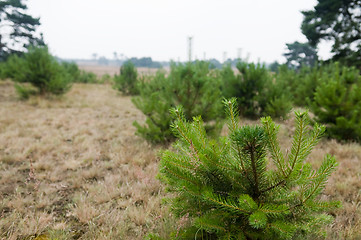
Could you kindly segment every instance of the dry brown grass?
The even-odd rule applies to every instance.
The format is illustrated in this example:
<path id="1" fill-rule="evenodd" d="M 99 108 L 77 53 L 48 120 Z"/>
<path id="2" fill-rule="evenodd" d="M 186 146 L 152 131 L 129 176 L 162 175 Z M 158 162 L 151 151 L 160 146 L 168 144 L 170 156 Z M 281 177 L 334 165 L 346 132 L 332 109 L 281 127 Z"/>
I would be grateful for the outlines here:
<path id="1" fill-rule="evenodd" d="M 152 147 L 134 134 L 135 129 L 132 125 L 133 120 L 144 121 L 144 117 L 132 104 L 129 97 L 120 96 L 108 85 L 94 85 L 76 84 L 68 94 L 61 98 L 49 99 L 34 97 L 25 102 L 18 101 L 11 82 L 0 82 L 0 239 L 31 239 L 37 236 L 49 239 L 141 239 L 149 232 L 156 232 L 166 237 L 171 229 L 176 229 L 176 223 L 170 216 L 166 207 L 161 204 L 161 199 L 166 195 L 162 186 L 155 178 L 158 168 L 157 148 Z M 317 147 L 308 160 L 317 168 L 326 152 L 335 155 L 340 164 L 337 170 L 331 177 L 322 197 L 343 202 L 343 208 L 331 213 L 336 216 L 334 224 L 327 229 L 329 239 L 361 239 L 361 146 L 357 144 L 341 144 L 331 140 L 323 140 Z M 282 123 L 280 134 L 281 145 L 285 148 L 289 147 L 289 139 L 294 130 L 292 118 Z M 252 125 L 255 121 L 243 121 Z"/>
<path id="2" fill-rule="evenodd" d="M 168 215 L 166 208 L 161 205 L 161 199 L 164 195 L 162 186 L 155 178 L 158 160 L 155 149 L 134 135 L 135 130 L 131 123 L 135 120 L 144 121 L 143 115 L 133 107 L 129 97 L 121 97 L 107 85 L 74 85 L 71 91 L 64 97 L 51 100 L 35 97 L 26 102 L 21 102 L 17 100 L 11 83 L 7 82 L 0 85 L 0 212 L 0 239 L 22 239 L 45 234 L 60 239 L 142 239 L 147 232 L 162 228 L 160 216 Z"/>
<path id="3" fill-rule="evenodd" d="M 120 68 L 121 67 L 114 66 L 110 66 L 92 65 L 79 65 L 79 68 L 88 72 L 92 72 L 96 74 L 99 77 L 104 76 L 102 75 L 108 74 L 112 76 L 115 74 L 119 74 Z M 138 67 L 137 70 L 138 74 L 143 75 L 154 75 L 158 70 L 159 69 L 153 68 Z M 167 69 L 166 69 L 167 71 L 169 70 Z"/>

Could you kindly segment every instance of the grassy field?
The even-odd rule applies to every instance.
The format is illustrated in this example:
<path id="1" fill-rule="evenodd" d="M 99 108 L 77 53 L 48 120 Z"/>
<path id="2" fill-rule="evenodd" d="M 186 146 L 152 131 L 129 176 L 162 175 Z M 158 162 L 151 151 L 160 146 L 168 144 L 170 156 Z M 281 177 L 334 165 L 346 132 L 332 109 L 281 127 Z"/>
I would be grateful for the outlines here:
<path id="1" fill-rule="evenodd" d="M 164 237 L 173 229 L 177 229 L 177 222 L 173 220 L 166 206 L 162 205 L 162 198 L 166 196 L 164 189 L 155 177 L 158 171 L 158 147 L 151 146 L 140 138 L 134 135 L 135 129 L 132 125 L 133 121 L 143 122 L 146 118 L 132 104 L 129 97 L 122 96 L 108 85 L 75 84 L 70 92 L 61 98 L 46 99 L 38 97 L 33 97 L 23 103 L 17 99 L 12 82 L 0 82 L 0 239 L 141 239 L 149 232 L 155 232 Z M 315 166 L 319 166 L 323 157 L 327 153 L 334 154 L 340 164 L 337 170 L 331 177 L 322 198 L 343 201 L 343 208 L 333 212 L 336 222 L 327 228 L 328 239 L 361 239 L 361 146 L 357 144 L 341 144 L 331 140 L 322 140 L 308 160 Z M 284 149 L 290 146 L 289 141 L 294 130 L 292 118 L 282 123 L 280 135 L 281 143 Z M 244 123 L 255 124 L 248 120 Z"/>
<path id="2" fill-rule="evenodd" d="M 5 82 L 0 85 L 0 227 L 0 239 L 21 239 L 48 233 L 55 239 L 141 239 L 149 231 L 165 232 L 163 224 L 166 209 L 161 206 L 161 199 L 164 195 L 160 184 L 156 179 L 158 160 L 156 156 L 157 149 L 150 146 L 140 138 L 134 135 L 135 129 L 132 125 L 133 120 L 142 121 L 144 117 L 132 104 L 129 97 L 121 97 L 107 85 L 74 85 L 71 91 L 63 98 L 48 100 L 34 97 L 27 102 L 18 102 L 11 83 Z"/>
<path id="3" fill-rule="evenodd" d="M 108 74 L 112 76 L 115 74 L 118 74 L 119 76 L 120 69 L 121 68 L 117 66 L 113 66 L 87 65 L 79 65 L 79 68 L 82 70 L 95 73 L 98 77 L 100 77 L 106 74 Z M 149 68 L 139 67 L 138 66 L 137 71 L 139 74 L 140 75 L 145 75 L 154 74 L 160 69 L 153 68 Z M 169 71 L 169 68 L 164 68 L 163 70 Z"/>

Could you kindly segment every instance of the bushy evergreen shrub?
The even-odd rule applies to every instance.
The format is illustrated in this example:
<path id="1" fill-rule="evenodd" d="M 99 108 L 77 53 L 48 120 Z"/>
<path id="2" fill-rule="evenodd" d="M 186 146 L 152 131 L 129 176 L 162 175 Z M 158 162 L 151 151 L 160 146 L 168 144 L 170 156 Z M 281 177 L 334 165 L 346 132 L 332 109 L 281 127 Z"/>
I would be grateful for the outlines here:
<path id="1" fill-rule="evenodd" d="M 114 88 L 118 90 L 127 95 L 135 95 L 139 94 L 138 83 L 138 76 L 137 71 L 134 65 L 131 61 L 127 61 L 121 66 L 120 71 L 120 75 L 115 75 L 114 80 Z"/>
<path id="2" fill-rule="evenodd" d="M 306 68 L 302 68 L 298 73 L 295 69 L 291 69 L 285 64 L 278 66 L 278 69 L 277 74 L 273 75 L 276 79 L 279 84 L 283 87 L 283 91 L 288 93 L 292 96 L 291 99 L 292 99 L 294 104 L 298 106 L 300 106 L 299 102 L 298 101 L 299 97 L 297 91 L 301 84 L 302 78 L 300 72 Z M 303 107 L 304 106 L 306 105 L 305 98 L 302 99 L 303 103 Z"/>
<path id="3" fill-rule="evenodd" d="M 185 117 L 190 120 L 192 116 L 203 115 L 205 122 L 214 122 L 206 125 L 208 130 L 217 129 L 217 120 L 224 115 L 220 113 L 221 102 L 220 81 L 217 71 L 209 70 L 209 63 L 205 62 L 197 62 L 194 64 L 172 64 L 169 75 L 164 72 L 159 72 L 152 78 L 142 82 L 139 89 L 141 95 L 132 99 L 136 107 L 142 111 L 147 116 L 145 126 L 142 126 L 137 122 L 133 123 L 137 128 L 137 134 L 152 142 L 159 143 L 172 141 L 174 137 L 170 129 L 171 117 L 169 109 L 178 105 L 182 105 L 184 109 Z"/>
<path id="4" fill-rule="evenodd" d="M 4 72 L 5 70 L 5 62 L 0 62 L 0 81 L 3 80 L 5 80 L 7 78 Z"/>
<path id="5" fill-rule="evenodd" d="M 80 70 L 77 64 L 73 62 L 63 62 L 61 63 L 66 72 L 70 75 L 71 79 L 72 82 L 77 83 L 98 83 L 96 74 L 82 70 Z"/>
<path id="6" fill-rule="evenodd" d="M 273 75 L 264 65 L 258 64 L 240 62 L 237 64 L 237 68 L 240 74 L 235 74 L 232 68 L 228 65 L 224 66 L 221 72 L 222 80 L 222 93 L 225 98 L 237 97 L 239 107 L 242 116 L 249 117 L 270 116 L 280 118 L 285 118 L 292 107 L 291 93 L 287 89 L 287 83 L 279 81 Z"/>
<path id="7" fill-rule="evenodd" d="M 282 86 L 285 92 L 290 94 L 295 105 L 302 107 L 308 107 L 310 103 L 314 101 L 316 89 L 320 85 L 322 79 L 326 79 L 333 78 L 335 68 L 337 64 L 330 63 L 328 64 L 320 64 L 313 67 L 306 66 L 302 66 L 299 70 L 290 69 L 285 65 L 280 66 L 278 74 L 275 76 L 277 80 Z"/>
<path id="8" fill-rule="evenodd" d="M 160 178 L 168 184 L 169 190 L 174 192 L 174 198 L 168 200 L 175 215 L 183 219 L 188 219 L 187 224 L 183 224 L 181 229 L 174 233 L 173 239 L 286 239 L 311 233 L 322 234 L 321 226 L 332 221 L 332 217 L 324 212 L 333 208 L 339 207 L 340 203 L 321 200 L 319 196 L 325 186 L 328 177 L 334 170 L 337 164 L 334 157 L 327 154 L 318 170 L 313 170 L 310 164 L 304 162 L 319 140 L 325 128 L 316 124 L 312 130 L 309 126 L 309 117 L 307 112 L 296 112 L 296 128 L 289 154 L 285 155 L 280 148 L 277 138 L 278 128 L 269 116 L 261 119 L 262 125 L 239 127 L 238 122 L 236 100 L 224 100 L 227 112 L 229 133 L 227 137 L 216 140 L 212 140 L 207 137 L 201 117 L 194 117 L 192 123 L 186 120 L 182 107 L 171 110 L 176 120 L 172 124 L 173 130 L 179 139 L 174 146 L 175 150 L 167 150 L 162 153 L 160 165 Z"/>
<path id="9" fill-rule="evenodd" d="M 237 64 L 237 68 L 240 73 L 239 78 L 240 82 L 238 91 L 240 91 L 236 97 L 240 100 L 238 102 L 241 114 L 247 117 L 256 117 L 260 115 L 262 111 L 258 103 L 259 97 L 262 96 L 265 86 L 268 81 L 270 77 L 269 73 L 264 65 L 259 64 L 247 63 L 243 63 L 241 62 Z"/>
<path id="10" fill-rule="evenodd" d="M 319 79 L 323 77 L 328 77 L 327 71 L 327 67 L 323 66 L 316 66 L 312 68 L 311 67 L 303 66 L 297 74 L 296 80 L 295 84 L 297 84 L 296 86 L 292 85 L 294 86 L 293 91 L 294 101 L 297 106 L 302 106 L 300 107 L 308 106 L 310 102 L 314 101 L 314 94 L 319 84 Z"/>
<path id="11" fill-rule="evenodd" d="M 76 82 L 83 83 L 98 83 L 98 79 L 96 74 L 92 72 L 89 72 L 82 70 L 81 69 L 79 77 L 76 81 Z"/>
<path id="12" fill-rule="evenodd" d="M 3 67 L 2 74 L 4 78 L 17 79 L 23 79 L 27 76 L 25 76 L 26 72 L 26 63 L 24 58 L 15 54 L 8 58 L 6 62 L 3 62 Z"/>
<path id="13" fill-rule="evenodd" d="M 99 81 L 99 83 L 103 84 L 105 83 L 109 84 L 113 82 L 113 77 L 108 74 L 104 74 Z"/>
<path id="14" fill-rule="evenodd" d="M 328 78 L 330 74 L 330 69 L 332 69 L 332 64 L 330 65 L 322 65 L 311 67 L 307 66 L 303 66 L 298 70 L 291 69 L 284 65 L 280 67 L 279 72 L 276 76 L 279 82 L 283 82 L 285 86 L 288 85 L 287 92 L 288 90 L 291 94 L 295 105 L 303 107 L 308 106 L 310 102 L 314 101 L 314 94 L 319 84 L 319 79 L 324 78 Z"/>
<path id="15" fill-rule="evenodd" d="M 37 90 L 33 87 L 28 85 L 15 83 L 14 85 L 15 89 L 16 92 L 21 100 L 25 100 L 29 98 L 30 96 L 35 95 L 37 94 Z"/>
<path id="16" fill-rule="evenodd" d="M 327 128 L 327 132 L 330 136 L 339 140 L 350 140 L 361 141 L 361 77 L 357 68 L 340 67 L 337 63 L 332 65 L 332 73 L 325 76 L 319 80 L 319 85 L 316 89 L 314 96 L 314 100 L 310 105 L 311 110 L 315 115 L 315 121 L 326 124 Z"/>
<path id="17" fill-rule="evenodd" d="M 72 80 L 72 82 L 78 82 L 81 74 L 81 72 L 78 66 L 75 62 L 67 62 L 63 61 L 65 62 L 61 62 L 61 65 L 70 76 Z"/>
<path id="18" fill-rule="evenodd" d="M 37 89 L 39 94 L 43 95 L 49 93 L 59 95 L 64 93 L 70 89 L 71 85 L 71 80 L 69 74 L 65 70 L 48 51 L 48 47 L 32 47 L 21 57 L 14 55 L 7 60 L 5 70 L 5 75 L 18 83 L 17 88 L 18 90 L 21 83 L 29 83 Z"/>
<path id="19" fill-rule="evenodd" d="M 288 114 L 291 110 L 293 106 L 293 101 L 291 91 L 289 91 L 289 84 L 278 80 L 275 75 L 271 74 L 271 77 L 266 79 L 265 85 L 261 94 L 257 97 L 261 116 L 270 116 L 274 118 L 278 118 L 283 119 L 287 118 Z"/>

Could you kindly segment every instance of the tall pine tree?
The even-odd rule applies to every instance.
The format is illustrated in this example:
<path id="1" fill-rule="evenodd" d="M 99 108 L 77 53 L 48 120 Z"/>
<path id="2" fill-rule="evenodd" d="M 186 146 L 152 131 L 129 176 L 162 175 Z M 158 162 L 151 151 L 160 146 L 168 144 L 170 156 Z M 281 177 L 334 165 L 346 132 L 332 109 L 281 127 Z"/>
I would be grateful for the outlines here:
<path id="1" fill-rule="evenodd" d="M 5 60 L 9 55 L 13 53 L 17 53 L 25 51 L 29 46 L 34 45 L 44 45 L 43 39 L 41 34 L 36 34 L 36 30 L 40 23 L 39 18 L 35 18 L 27 14 L 26 13 L 27 7 L 23 0 L 1 0 L 0 3 L 0 60 Z"/>

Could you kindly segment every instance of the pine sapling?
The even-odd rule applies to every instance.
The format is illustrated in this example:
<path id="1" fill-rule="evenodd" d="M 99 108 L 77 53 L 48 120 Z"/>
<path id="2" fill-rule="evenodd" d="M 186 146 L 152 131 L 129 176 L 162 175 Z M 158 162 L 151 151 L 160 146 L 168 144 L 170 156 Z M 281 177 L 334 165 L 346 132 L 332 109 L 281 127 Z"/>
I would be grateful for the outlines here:
<path id="1" fill-rule="evenodd" d="M 236 99 L 224 100 L 228 119 L 229 134 L 216 141 L 207 137 L 201 117 L 194 117 L 192 122 L 188 122 L 184 117 L 182 108 L 173 108 L 172 113 L 175 118 L 172 128 L 178 139 L 174 146 L 175 150 L 163 151 L 160 166 L 160 178 L 168 184 L 169 190 L 174 191 L 175 197 L 170 200 L 173 212 L 179 217 L 187 216 L 190 222 L 172 237 L 178 239 L 290 239 L 310 234 L 322 234 L 322 225 L 332 222 L 332 217 L 324 212 L 340 206 L 339 202 L 324 201 L 317 198 L 324 188 L 327 180 L 337 165 L 335 158 L 327 154 L 318 170 L 313 170 L 310 164 L 305 162 L 314 147 L 319 141 L 326 128 L 316 124 L 312 129 L 309 125 L 309 117 L 307 112 L 296 112 L 296 128 L 289 154 L 285 156 L 276 137 L 279 129 L 270 117 L 261 118 L 261 126 L 239 126 Z"/>
<path id="2" fill-rule="evenodd" d="M 127 61 L 121 66 L 120 71 L 120 75 L 115 75 L 114 80 L 114 88 L 120 91 L 124 94 L 129 95 L 135 95 L 139 94 L 138 83 L 138 75 L 137 70 L 134 65 L 131 61 Z"/>

